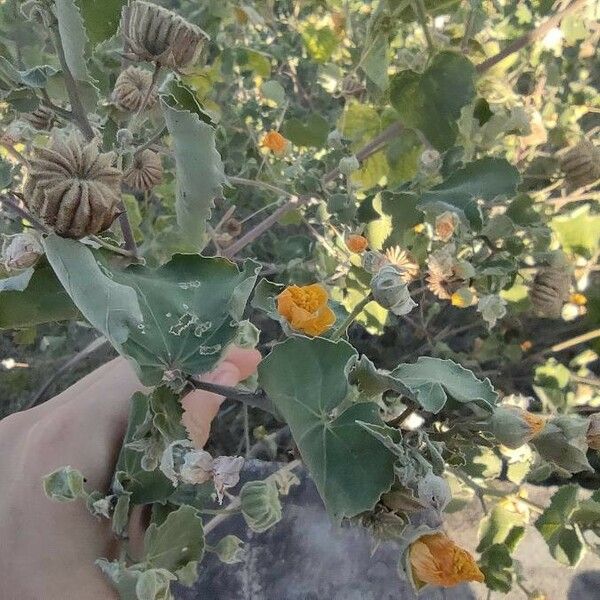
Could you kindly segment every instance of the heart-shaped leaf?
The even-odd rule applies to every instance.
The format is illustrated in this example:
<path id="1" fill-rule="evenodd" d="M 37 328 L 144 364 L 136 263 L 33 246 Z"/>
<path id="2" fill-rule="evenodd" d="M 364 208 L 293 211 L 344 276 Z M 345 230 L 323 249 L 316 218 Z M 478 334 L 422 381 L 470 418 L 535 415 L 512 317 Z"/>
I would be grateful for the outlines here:
<path id="1" fill-rule="evenodd" d="M 337 521 L 372 509 L 382 493 L 389 489 L 394 479 L 392 454 L 363 428 L 357 421 L 375 425 L 383 425 L 377 404 L 370 402 L 343 404 L 349 388 L 345 372 L 347 365 L 357 354 L 346 341 L 333 342 L 322 338 L 293 337 L 275 347 L 269 356 L 259 365 L 259 382 L 289 425 L 304 461 L 307 465 L 330 515 Z"/>

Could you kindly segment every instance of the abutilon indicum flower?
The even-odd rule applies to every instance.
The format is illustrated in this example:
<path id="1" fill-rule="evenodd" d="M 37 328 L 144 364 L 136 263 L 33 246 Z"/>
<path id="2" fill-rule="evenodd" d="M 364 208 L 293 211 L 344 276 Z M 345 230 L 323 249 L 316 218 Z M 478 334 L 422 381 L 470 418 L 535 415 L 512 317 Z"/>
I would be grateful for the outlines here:
<path id="1" fill-rule="evenodd" d="M 317 336 L 328 330 L 334 323 L 336 319 L 334 312 L 329 308 L 327 291 L 318 283 L 305 286 L 299 286 L 293 285 L 288 287 L 277 296 L 277 310 L 286 320 L 293 329 L 311 336 Z"/>
<path id="2" fill-rule="evenodd" d="M 289 145 L 289 141 L 282 135 L 278 131 L 271 130 L 264 135 L 261 142 L 261 147 L 265 148 L 269 150 L 275 154 L 279 156 L 283 155 L 286 151 Z"/>
<path id="3" fill-rule="evenodd" d="M 364 236 L 357 234 L 351 234 L 346 237 L 346 245 L 349 250 L 354 253 L 362 253 L 367 249 L 368 245 L 368 240 Z"/>
<path id="4" fill-rule="evenodd" d="M 442 533 L 434 533 L 421 536 L 410 545 L 409 552 L 409 560 L 413 579 L 418 588 L 424 585 L 429 584 L 445 587 L 451 587 L 467 581 L 484 582 L 484 576 L 470 553 L 456 545 L 452 540 Z"/>

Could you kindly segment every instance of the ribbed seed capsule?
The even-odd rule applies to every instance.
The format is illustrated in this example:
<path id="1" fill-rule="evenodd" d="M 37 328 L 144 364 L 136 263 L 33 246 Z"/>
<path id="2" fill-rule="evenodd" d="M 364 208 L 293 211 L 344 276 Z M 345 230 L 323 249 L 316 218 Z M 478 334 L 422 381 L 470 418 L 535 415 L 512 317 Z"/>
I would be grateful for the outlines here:
<path id="1" fill-rule="evenodd" d="M 121 197 L 121 172 L 113 166 L 114 153 L 100 153 L 95 142 L 85 143 L 77 136 L 66 138 L 54 137 L 47 148 L 34 148 L 34 156 L 31 160 L 28 175 L 23 188 L 24 199 L 29 209 L 60 236 L 77 239 L 103 231 L 109 227 L 118 214 L 117 206 Z"/>
<path id="2" fill-rule="evenodd" d="M 566 153 L 561 160 L 561 168 L 571 189 L 575 189 L 594 182 L 600 177 L 600 149 L 596 148 L 592 142 L 587 139 L 583 139 Z"/>
<path id="3" fill-rule="evenodd" d="M 569 275 L 565 270 L 550 267 L 538 271 L 533 281 L 529 294 L 535 312 L 541 316 L 551 317 L 555 318 L 560 316 L 562 307 L 568 298 L 571 279 Z"/>
<path id="4" fill-rule="evenodd" d="M 121 28 L 127 43 L 129 53 L 140 59 L 159 64 L 179 71 L 192 64 L 198 56 L 205 41 L 209 39 L 207 34 L 197 26 L 190 23 L 178 15 L 164 8 L 151 3 L 140 0 L 134 0 L 122 9 Z"/>
<path id="5" fill-rule="evenodd" d="M 163 169 L 160 155 L 152 150 L 147 149 L 135 155 L 132 165 L 124 174 L 123 181 L 127 186 L 136 191 L 147 192 L 161 182 L 163 174 Z"/>
<path id="6" fill-rule="evenodd" d="M 22 114 L 21 119 L 37 130 L 51 130 L 56 121 L 56 115 L 52 109 L 42 104 L 40 104 L 33 112 Z"/>
<path id="7" fill-rule="evenodd" d="M 130 66 L 120 73 L 116 81 L 113 93 L 113 102 L 121 109 L 133 112 L 137 112 L 147 96 L 152 84 L 152 73 L 147 70 L 134 66 Z M 152 108 L 156 104 L 158 97 L 158 92 L 155 87 L 151 92 L 146 103 L 146 109 Z"/>

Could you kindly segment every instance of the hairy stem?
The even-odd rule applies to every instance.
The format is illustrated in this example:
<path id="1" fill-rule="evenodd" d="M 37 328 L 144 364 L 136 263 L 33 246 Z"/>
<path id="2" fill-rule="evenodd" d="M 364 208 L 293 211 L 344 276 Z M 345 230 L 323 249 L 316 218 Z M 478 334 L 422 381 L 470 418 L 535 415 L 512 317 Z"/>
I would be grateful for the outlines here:
<path id="1" fill-rule="evenodd" d="M 238 401 L 246 405 L 262 409 L 267 412 L 273 413 L 273 407 L 269 399 L 264 392 L 260 391 L 254 392 L 250 392 L 233 387 L 197 380 L 192 378 L 187 381 L 193 388 L 211 392 L 225 397 L 232 400 Z"/>
<path id="2" fill-rule="evenodd" d="M 342 337 L 348 328 L 360 314 L 369 302 L 370 303 L 373 299 L 372 293 L 369 293 L 356 305 L 348 316 L 333 332 L 331 336 L 331 340 L 337 340 Z"/>

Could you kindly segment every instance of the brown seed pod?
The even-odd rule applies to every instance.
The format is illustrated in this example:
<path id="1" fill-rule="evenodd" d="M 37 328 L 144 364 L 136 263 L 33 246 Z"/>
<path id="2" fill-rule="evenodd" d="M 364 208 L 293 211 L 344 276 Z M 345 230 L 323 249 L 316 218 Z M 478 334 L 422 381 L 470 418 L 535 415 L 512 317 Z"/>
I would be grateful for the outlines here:
<path id="1" fill-rule="evenodd" d="M 561 169 L 565 174 L 568 185 L 570 189 L 576 189 L 591 183 L 600 178 L 600 149 L 595 147 L 593 143 L 587 139 L 582 139 L 579 143 L 568 151 L 563 157 L 561 161 Z"/>
<path id="2" fill-rule="evenodd" d="M 560 316 L 563 304 L 567 301 L 569 293 L 571 278 L 569 274 L 566 270 L 553 267 L 549 267 L 540 270 L 536 275 L 530 289 L 529 296 L 535 311 L 538 315 L 551 318 L 555 318 Z"/>
<path id="3" fill-rule="evenodd" d="M 147 96 L 152 84 L 152 73 L 147 70 L 134 66 L 130 66 L 120 73 L 116 81 L 112 97 L 115 104 L 121 109 L 133 112 L 137 112 Z M 151 92 L 146 103 L 146 108 L 152 108 L 156 103 L 158 99 L 158 91 L 155 87 Z"/>
<path id="4" fill-rule="evenodd" d="M 148 149 L 146 149 L 135 155 L 131 166 L 125 171 L 123 179 L 124 183 L 133 190 L 144 192 L 148 191 L 160 183 L 163 175 L 163 169 L 161 159 L 159 154 Z"/>
<path id="5" fill-rule="evenodd" d="M 119 213 L 118 204 L 121 198 L 121 172 L 113 166 L 114 153 L 100 153 L 95 142 L 83 143 L 78 136 L 73 135 L 67 138 L 54 137 L 47 148 L 35 148 L 23 190 L 24 199 L 29 209 L 60 236 L 79 239 L 88 235 L 96 234 L 108 228 Z"/>
<path id="6" fill-rule="evenodd" d="M 22 114 L 21 119 L 37 130 L 51 130 L 56 121 L 56 116 L 53 110 L 41 103 L 33 112 Z"/>
<path id="7" fill-rule="evenodd" d="M 192 64 L 197 58 L 205 41 L 209 39 L 208 35 L 201 29 L 171 11 L 152 3 L 139 0 L 134 0 L 122 9 L 121 28 L 129 50 L 128 54 L 143 60 L 155 63 L 179 71 Z"/>

